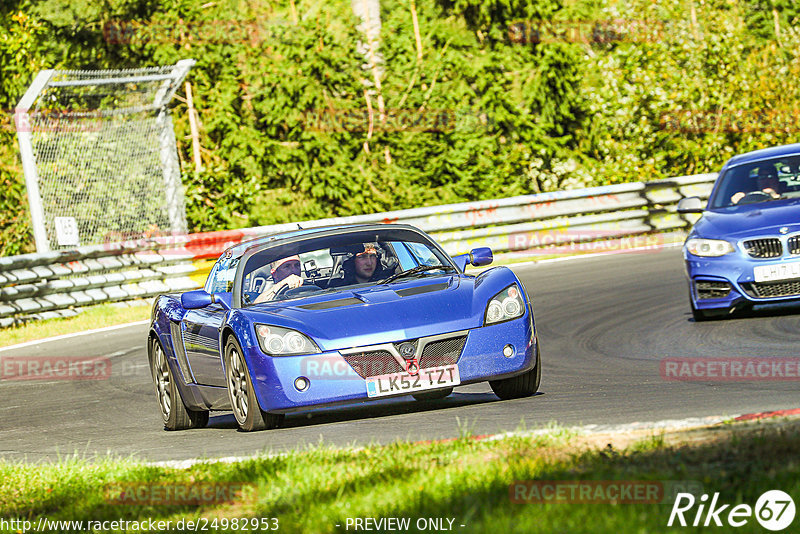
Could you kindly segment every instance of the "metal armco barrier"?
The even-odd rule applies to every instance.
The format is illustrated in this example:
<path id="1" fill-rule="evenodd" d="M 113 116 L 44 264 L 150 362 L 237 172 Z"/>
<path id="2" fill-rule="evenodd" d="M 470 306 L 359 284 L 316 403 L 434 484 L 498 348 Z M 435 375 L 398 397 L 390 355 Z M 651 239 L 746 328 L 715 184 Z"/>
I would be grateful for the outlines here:
<path id="1" fill-rule="evenodd" d="M 717 174 L 703 174 L 642 183 L 631 183 L 500 199 L 275 225 L 235 230 L 149 238 L 67 250 L 0 258 L 0 327 L 20 322 L 75 314 L 84 305 L 127 300 L 198 288 L 198 283 L 189 277 L 197 268 L 191 261 L 215 258 L 227 247 L 255 238 L 284 231 L 338 224 L 373 223 L 377 222 L 412 224 L 431 234 L 449 254 L 455 255 L 479 246 L 489 246 L 501 257 L 508 256 L 518 258 L 546 255 L 553 246 L 613 240 L 618 243 L 624 237 L 683 230 L 693 221 L 676 213 L 675 206 L 681 198 L 692 196 L 707 198 Z"/>

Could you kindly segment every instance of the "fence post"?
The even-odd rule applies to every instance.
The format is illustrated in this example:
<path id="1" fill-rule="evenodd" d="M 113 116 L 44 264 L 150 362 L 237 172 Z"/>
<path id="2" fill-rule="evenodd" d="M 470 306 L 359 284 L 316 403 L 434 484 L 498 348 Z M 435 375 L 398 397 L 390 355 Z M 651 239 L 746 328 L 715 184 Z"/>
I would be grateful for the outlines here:
<path id="1" fill-rule="evenodd" d="M 18 104 L 15 110 L 15 123 L 26 185 L 36 250 L 40 253 L 48 252 L 50 248 L 46 230 L 44 214 L 39 189 L 39 183 L 31 134 L 31 120 L 29 111 L 36 98 L 53 75 L 54 70 L 43 70 L 36 77 Z"/>

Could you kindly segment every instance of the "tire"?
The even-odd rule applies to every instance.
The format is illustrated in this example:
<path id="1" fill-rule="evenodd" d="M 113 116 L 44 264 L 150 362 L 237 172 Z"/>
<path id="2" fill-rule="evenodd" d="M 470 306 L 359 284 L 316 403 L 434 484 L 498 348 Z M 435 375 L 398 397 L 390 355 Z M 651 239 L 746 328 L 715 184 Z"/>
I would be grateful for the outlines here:
<path id="1" fill-rule="evenodd" d="M 160 410 L 164 424 L 164 429 L 171 431 L 205 427 L 209 419 L 209 412 L 204 410 L 192 410 L 186 407 L 179 393 L 174 375 L 167 361 L 166 356 L 159 341 L 153 337 L 151 341 L 150 354 L 150 366 Z"/>
<path id="2" fill-rule="evenodd" d="M 240 347 L 234 336 L 231 335 L 225 345 L 225 368 L 226 384 L 233 413 L 240 428 L 244 431 L 251 431 L 275 428 L 279 426 L 284 418 L 284 414 L 270 414 L 261 410 L 256 397 L 252 381 Z"/>
<path id="3" fill-rule="evenodd" d="M 539 351 L 539 345 L 537 341 L 536 352 L 536 367 L 520 375 L 506 379 L 490 381 L 490 385 L 494 393 L 502 400 L 508 400 L 527 397 L 536 393 L 539 387 L 541 378 L 541 363 Z"/>
<path id="4" fill-rule="evenodd" d="M 438 400 L 443 399 L 448 396 L 453 392 L 453 388 L 449 387 L 444 389 L 418 393 L 416 394 L 412 394 L 413 398 L 418 401 L 427 401 Z"/>

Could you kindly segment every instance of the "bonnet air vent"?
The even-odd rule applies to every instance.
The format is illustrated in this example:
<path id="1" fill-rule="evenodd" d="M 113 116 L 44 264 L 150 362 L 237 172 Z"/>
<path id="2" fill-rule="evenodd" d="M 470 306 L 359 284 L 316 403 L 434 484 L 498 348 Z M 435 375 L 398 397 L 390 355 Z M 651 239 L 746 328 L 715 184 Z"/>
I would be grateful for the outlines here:
<path id="1" fill-rule="evenodd" d="M 338 299 L 309 304 L 301 305 L 296 307 L 308 310 L 322 310 L 335 308 L 354 305 L 363 304 L 363 301 L 349 296 L 348 298 Z"/>
<path id="2" fill-rule="evenodd" d="M 444 282 L 443 283 L 439 283 L 402 289 L 394 291 L 401 297 L 405 297 L 432 292 L 444 290 L 448 287 L 448 283 Z"/>

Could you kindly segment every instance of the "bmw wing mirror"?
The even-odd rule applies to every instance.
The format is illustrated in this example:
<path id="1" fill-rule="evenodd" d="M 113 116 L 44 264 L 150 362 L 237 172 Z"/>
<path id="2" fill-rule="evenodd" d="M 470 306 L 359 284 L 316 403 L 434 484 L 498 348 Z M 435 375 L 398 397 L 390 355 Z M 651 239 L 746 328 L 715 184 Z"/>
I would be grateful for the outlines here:
<path id="1" fill-rule="evenodd" d="M 472 265 L 477 267 L 489 265 L 493 262 L 493 253 L 491 249 L 487 247 L 480 247 L 471 250 L 469 255 L 470 257 L 470 262 Z"/>
<path id="2" fill-rule="evenodd" d="M 701 213 L 704 211 L 701 199 L 698 197 L 687 197 L 689 198 L 684 198 L 679 201 L 677 208 L 677 213 Z"/>
<path id="3" fill-rule="evenodd" d="M 214 302 L 214 299 L 212 295 L 203 290 L 195 290 L 181 294 L 181 303 L 184 309 L 199 309 L 208 306 Z"/>

